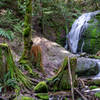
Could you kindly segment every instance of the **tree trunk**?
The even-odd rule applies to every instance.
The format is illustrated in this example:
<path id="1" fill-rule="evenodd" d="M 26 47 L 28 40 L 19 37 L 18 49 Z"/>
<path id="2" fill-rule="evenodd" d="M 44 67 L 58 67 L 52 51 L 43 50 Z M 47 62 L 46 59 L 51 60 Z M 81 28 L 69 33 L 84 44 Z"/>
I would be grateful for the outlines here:
<path id="1" fill-rule="evenodd" d="M 32 61 L 32 56 L 30 50 L 31 52 L 31 47 L 33 43 L 31 39 L 32 34 L 31 29 L 32 15 L 32 0 L 26 0 L 26 8 L 25 21 L 24 23 L 25 27 L 23 34 L 24 40 L 24 49 L 21 59 L 20 57 L 20 62 L 23 63 L 23 62 L 30 63 L 28 62 Z"/>

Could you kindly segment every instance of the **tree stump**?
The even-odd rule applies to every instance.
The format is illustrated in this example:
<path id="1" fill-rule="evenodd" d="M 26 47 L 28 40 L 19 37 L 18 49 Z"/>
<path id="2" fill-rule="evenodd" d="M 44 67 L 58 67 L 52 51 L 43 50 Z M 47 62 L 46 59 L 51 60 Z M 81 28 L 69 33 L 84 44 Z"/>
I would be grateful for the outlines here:
<path id="1" fill-rule="evenodd" d="M 49 89 L 50 91 L 52 86 L 53 91 L 62 90 L 67 90 L 71 89 L 70 79 L 69 75 L 68 66 L 68 57 L 65 57 L 65 58 L 58 72 L 53 78 L 49 79 L 48 79 L 47 83 L 49 87 Z M 78 60 L 74 57 L 72 58 L 70 58 L 70 66 L 72 77 L 72 81 L 74 84 L 75 80 L 75 72 L 77 61 Z"/>
<path id="2" fill-rule="evenodd" d="M 4 43 L 0 44 L 0 78 L 3 80 L 5 73 L 6 75 L 9 71 L 10 73 L 10 78 L 13 79 L 13 78 L 17 80 L 16 81 L 20 82 L 26 86 L 27 87 L 31 87 L 31 82 L 28 77 L 24 75 L 20 69 L 18 69 L 18 68 L 15 64 L 15 63 L 13 59 L 13 55 L 12 57 L 11 51 L 7 44 L 2 44 Z"/>

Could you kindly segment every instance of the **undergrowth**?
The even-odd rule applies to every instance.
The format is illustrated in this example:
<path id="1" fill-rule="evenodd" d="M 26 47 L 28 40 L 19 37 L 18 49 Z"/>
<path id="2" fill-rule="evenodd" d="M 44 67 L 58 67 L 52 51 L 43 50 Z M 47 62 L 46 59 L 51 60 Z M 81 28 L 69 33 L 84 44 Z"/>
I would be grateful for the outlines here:
<path id="1" fill-rule="evenodd" d="M 18 84 L 15 78 L 11 78 L 11 75 L 10 70 L 8 73 L 4 75 L 3 79 L 4 80 L 0 79 L 0 92 L 6 92 L 8 90 L 12 90 L 17 88 L 18 86 Z"/>
<path id="2" fill-rule="evenodd" d="M 13 11 L 9 9 L 6 10 L 2 9 L 0 11 L 0 28 L 1 26 L 0 31 L 0 36 L 1 36 L 10 40 L 13 40 L 14 39 L 14 35 L 19 34 L 17 33 L 22 33 L 23 22 L 24 21 L 15 16 Z"/>

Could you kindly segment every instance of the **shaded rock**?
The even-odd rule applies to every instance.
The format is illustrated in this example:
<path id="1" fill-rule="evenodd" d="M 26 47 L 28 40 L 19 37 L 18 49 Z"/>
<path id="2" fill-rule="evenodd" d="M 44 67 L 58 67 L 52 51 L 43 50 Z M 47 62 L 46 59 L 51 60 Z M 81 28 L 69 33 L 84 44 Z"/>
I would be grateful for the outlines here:
<path id="1" fill-rule="evenodd" d="M 78 58 L 77 63 L 77 67 L 76 71 L 79 76 L 86 76 L 95 75 L 99 72 L 99 68 L 98 64 L 99 60 L 87 58 L 85 58 L 81 57 L 83 58 Z"/>

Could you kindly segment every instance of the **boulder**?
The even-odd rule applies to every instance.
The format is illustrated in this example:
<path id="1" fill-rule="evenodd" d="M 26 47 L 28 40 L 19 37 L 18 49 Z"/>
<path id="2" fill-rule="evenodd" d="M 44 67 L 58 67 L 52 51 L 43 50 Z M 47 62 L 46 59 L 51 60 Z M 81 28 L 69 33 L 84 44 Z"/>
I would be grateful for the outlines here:
<path id="1" fill-rule="evenodd" d="M 74 57 L 77 56 L 73 54 L 68 51 L 64 48 L 58 44 L 54 42 L 50 41 L 45 38 L 36 36 L 33 36 L 35 37 L 31 40 L 33 40 L 33 44 L 36 45 L 40 45 L 40 46 L 42 49 L 42 56 L 44 69 L 47 75 L 47 78 L 50 78 L 55 75 L 55 74 L 61 65 L 64 60 L 64 58 L 68 56 L 70 57 Z M 100 60 L 97 59 L 97 60 L 89 58 L 82 57 L 78 57 L 77 62 L 76 74 L 77 73 L 79 75 L 85 76 L 90 75 L 95 75 L 97 74 L 99 70 L 98 61 L 100 61 Z"/>
<path id="2" fill-rule="evenodd" d="M 77 66 L 76 73 L 80 76 L 87 76 L 96 75 L 99 71 L 99 67 L 98 62 L 100 62 L 100 60 L 93 59 L 81 57 L 82 58 L 78 58 L 77 61 Z"/>
<path id="3" fill-rule="evenodd" d="M 61 65 L 64 60 L 65 57 L 67 56 L 72 57 L 76 55 L 74 55 L 58 44 L 49 40 L 47 40 L 47 39 L 42 37 L 34 36 L 34 38 L 32 38 L 33 44 L 34 45 L 39 45 L 42 49 L 42 58 L 44 69 L 46 73 L 48 78 L 49 78 L 55 75 L 55 73 L 57 70 Z"/>

